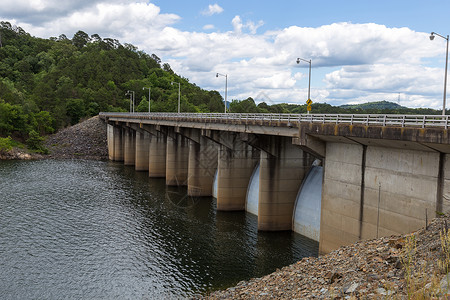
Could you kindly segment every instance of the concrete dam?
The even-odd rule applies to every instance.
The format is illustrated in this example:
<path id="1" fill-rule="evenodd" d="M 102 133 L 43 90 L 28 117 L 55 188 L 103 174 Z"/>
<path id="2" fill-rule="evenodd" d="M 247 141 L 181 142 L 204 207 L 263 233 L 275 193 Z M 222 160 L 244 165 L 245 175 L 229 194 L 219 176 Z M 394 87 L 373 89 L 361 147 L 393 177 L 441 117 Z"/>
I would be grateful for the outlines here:
<path id="1" fill-rule="evenodd" d="M 100 117 L 107 122 L 108 146 L 109 159 L 135 166 L 135 171 L 146 171 L 150 177 L 165 177 L 167 185 L 185 185 L 189 196 L 214 196 L 217 200 L 217 209 L 224 211 L 246 210 L 258 216 L 258 231 L 292 230 L 319 242 L 320 253 L 327 253 L 341 246 L 360 240 L 414 231 L 426 225 L 426 221 L 450 209 L 450 141 L 448 116 L 283 114 L 110 113 L 101 113 Z"/>

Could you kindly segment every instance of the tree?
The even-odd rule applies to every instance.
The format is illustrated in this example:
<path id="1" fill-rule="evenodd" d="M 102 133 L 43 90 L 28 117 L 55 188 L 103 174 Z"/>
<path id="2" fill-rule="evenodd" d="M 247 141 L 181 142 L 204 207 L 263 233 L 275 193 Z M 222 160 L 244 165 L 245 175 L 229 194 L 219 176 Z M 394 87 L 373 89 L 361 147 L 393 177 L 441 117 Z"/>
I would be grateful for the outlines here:
<path id="1" fill-rule="evenodd" d="M 72 39 L 72 44 L 79 49 L 81 49 L 85 46 L 86 46 L 88 42 L 90 42 L 91 39 L 88 34 L 82 31 L 79 31 L 75 33 Z"/>
<path id="2" fill-rule="evenodd" d="M 81 99 L 70 99 L 66 104 L 66 110 L 67 114 L 70 119 L 71 126 L 72 125 L 74 125 L 78 123 L 81 118 L 85 116 L 85 110 L 84 101 Z"/>

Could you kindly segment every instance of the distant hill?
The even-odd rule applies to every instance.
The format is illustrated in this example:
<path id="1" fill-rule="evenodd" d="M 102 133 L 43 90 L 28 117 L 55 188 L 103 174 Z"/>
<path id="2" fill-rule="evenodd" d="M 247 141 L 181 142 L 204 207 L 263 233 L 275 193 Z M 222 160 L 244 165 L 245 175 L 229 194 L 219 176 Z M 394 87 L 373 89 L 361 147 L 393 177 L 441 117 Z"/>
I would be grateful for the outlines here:
<path id="1" fill-rule="evenodd" d="M 339 106 L 340 107 L 346 109 L 359 109 L 363 110 L 374 109 L 406 109 L 408 108 L 395 103 L 387 101 L 378 101 L 376 102 L 371 102 L 359 104 L 347 104 Z"/>

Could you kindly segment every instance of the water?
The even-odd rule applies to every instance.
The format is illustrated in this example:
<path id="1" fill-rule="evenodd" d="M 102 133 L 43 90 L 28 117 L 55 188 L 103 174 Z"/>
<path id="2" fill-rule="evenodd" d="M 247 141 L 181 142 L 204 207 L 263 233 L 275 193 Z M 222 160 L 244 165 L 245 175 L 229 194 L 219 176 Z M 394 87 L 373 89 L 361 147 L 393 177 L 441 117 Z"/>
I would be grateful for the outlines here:
<path id="1" fill-rule="evenodd" d="M 164 179 L 149 179 L 146 172 L 135 172 L 133 168 L 117 163 L 75 160 L 71 161 L 44 160 L 40 161 L 0 161 L 0 290 L 2 299 L 96 299 L 183 298 L 231 286 L 242 280 L 264 275 L 307 256 L 317 256 L 318 243 L 291 232 L 257 233 L 257 217 L 244 212 L 223 213 L 216 212 L 214 198 L 190 198 L 185 196 L 186 188 L 166 188 Z"/>

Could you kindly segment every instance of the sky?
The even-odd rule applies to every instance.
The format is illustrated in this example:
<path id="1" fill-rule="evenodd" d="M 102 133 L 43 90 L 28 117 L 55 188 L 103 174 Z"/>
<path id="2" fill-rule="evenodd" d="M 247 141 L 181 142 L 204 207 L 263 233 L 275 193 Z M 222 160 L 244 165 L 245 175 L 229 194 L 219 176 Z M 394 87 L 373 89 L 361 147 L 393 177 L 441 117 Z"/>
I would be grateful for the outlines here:
<path id="1" fill-rule="evenodd" d="M 218 91 L 225 96 L 225 76 L 216 77 L 216 73 L 227 75 L 227 98 L 241 100 L 251 97 L 258 103 L 263 101 L 269 104 L 284 103 L 304 104 L 308 97 L 309 63 L 302 60 L 311 61 L 311 101 L 334 105 L 362 103 L 385 100 L 409 107 L 425 107 L 442 109 L 443 101 L 446 39 L 438 37 L 430 41 L 430 32 L 436 32 L 444 36 L 450 35 L 450 0 L 339 0 L 280 0 L 276 1 L 238 0 L 207 1 L 165 0 L 142 1 L 136 0 L 2 0 L 0 19 L 21 27 L 32 35 L 43 38 L 56 37 L 63 33 L 70 38 L 79 30 L 135 45 L 141 50 L 159 56 L 163 63 L 168 63 L 175 72 L 204 89 Z M 297 64 L 297 58 L 303 59 Z"/>

